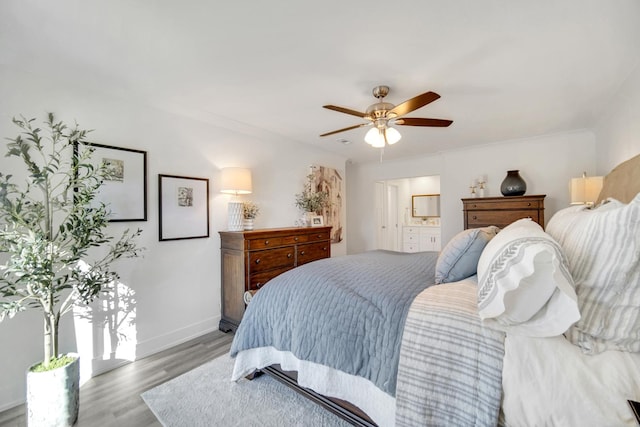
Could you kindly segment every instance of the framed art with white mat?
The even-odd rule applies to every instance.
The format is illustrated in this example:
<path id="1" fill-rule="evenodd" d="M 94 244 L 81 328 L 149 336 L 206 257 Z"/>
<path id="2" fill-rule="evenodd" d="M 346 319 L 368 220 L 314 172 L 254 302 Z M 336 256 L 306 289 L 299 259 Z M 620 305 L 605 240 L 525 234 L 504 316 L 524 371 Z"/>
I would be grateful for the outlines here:
<path id="1" fill-rule="evenodd" d="M 80 145 L 94 151 L 89 162 L 96 167 L 103 163 L 108 172 L 96 196 L 96 202 L 101 202 L 105 204 L 110 213 L 109 222 L 142 221 L 147 221 L 147 155 L 146 151 L 111 146 L 93 143 Z M 80 149 L 78 144 L 75 149 Z"/>
<path id="2" fill-rule="evenodd" d="M 159 240 L 161 241 L 209 237 L 209 180 L 205 178 L 199 178 L 159 174 Z"/>

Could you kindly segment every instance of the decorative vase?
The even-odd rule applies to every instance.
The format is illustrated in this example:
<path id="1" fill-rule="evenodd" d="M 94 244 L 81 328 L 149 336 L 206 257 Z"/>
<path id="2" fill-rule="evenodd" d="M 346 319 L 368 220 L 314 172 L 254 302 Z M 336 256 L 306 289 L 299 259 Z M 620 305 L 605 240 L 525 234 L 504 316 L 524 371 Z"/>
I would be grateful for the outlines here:
<path id="1" fill-rule="evenodd" d="M 505 196 L 520 196 L 525 194 L 526 190 L 526 183 L 519 174 L 519 170 L 510 170 L 512 171 L 507 171 L 507 175 L 503 181 L 502 181 L 500 189 L 502 194 Z"/>
<path id="2" fill-rule="evenodd" d="M 307 227 L 311 227 L 312 223 L 312 218 L 317 215 L 315 212 L 305 212 L 304 216 L 305 224 Z"/>
<path id="3" fill-rule="evenodd" d="M 79 406 L 79 358 L 77 354 L 68 354 L 76 359 L 73 362 L 65 366 L 45 372 L 37 372 L 27 371 L 27 423 L 29 427 L 39 426 L 43 427 L 54 426 L 72 426 L 78 418 Z"/>
<path id="4" fill-rule="evenodd" d="M 254 228 L 254 219 L 252 218 L 245 218 L 244 221 L 244 230 L 253 230 Z"/>

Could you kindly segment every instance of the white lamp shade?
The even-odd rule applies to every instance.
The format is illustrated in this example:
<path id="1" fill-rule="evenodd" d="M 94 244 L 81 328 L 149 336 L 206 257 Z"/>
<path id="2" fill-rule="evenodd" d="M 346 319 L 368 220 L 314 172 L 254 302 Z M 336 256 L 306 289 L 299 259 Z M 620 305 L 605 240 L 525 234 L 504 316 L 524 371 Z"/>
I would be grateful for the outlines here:
<path id="1" fill-rule="evenodd" d="M 394 128 L 389 127 L 385 129 L 374 128 L 370 129 L 365 136 L 365 142 L 366 142 L 375 148 L 383 148 L 387 143 L 390 145 L 394 144 L 401 139 L 401 134 Z M 385 132 L 386 134 L 386 142 L 385 139 Z"/>
<path id="2" fill-rule="evenodd" d="M 221 171 L 221 192 L 223 193 L 239 195 L 240 194 L 250 194 L 252 191 L 252 182 L 250 169 L 234 167 L 224 168 Z"/>
<path id="3" fill-rule="evenodd" d="M 384 147 L 385 143 L 384 142 L 384 136 L 381 131 L 377 128 L 372 128 L 366 133 L 365 138 L 365 142 L 372 146 L 376 148 Z"/>
<path id="4" fill-rule="evenodd" d="M 603 176 L 588 177 L 584 176 L 583 177 L 571 179 L 571 204 L 594 204 L 598 197 L 603 185 Z"/>
<path id="5" fill-rule="evenodd" d="M 390 127 L 389 126 L 386 130 L 386 139 L 388 144 L 390 145 L 394 144 L 400 140 L 401 139 L 401 135 L 397 129 Z"/>

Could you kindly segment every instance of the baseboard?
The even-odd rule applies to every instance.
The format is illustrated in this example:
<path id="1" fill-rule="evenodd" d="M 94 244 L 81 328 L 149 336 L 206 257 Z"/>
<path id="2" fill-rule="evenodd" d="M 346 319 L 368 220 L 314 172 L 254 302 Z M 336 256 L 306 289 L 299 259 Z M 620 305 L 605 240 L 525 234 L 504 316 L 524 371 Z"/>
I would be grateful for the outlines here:
<path id="1" fill-rule="evenodd" d="M 215 316 L 204 320 L 147 340 L 137 343 L 136 348 L 136 360 L 146 357 L 167 349 L 178 345 L 200 336 L 217 330 L 221 316 Z M 89 379 L 132 362 L 128 360 L 120 359 L 105 360 L 100 358 L 93 358 L 91 361 L 92 368 L 90 378 L 81 377 L 81 384 L 84 384 Z M 11 402 L 3 402 L 0 406 L 0 413 L 25 403 L 24 399 Z"/>
<path id="2" fill-rule="evenodd" d="M 138 343 L 136 349 L 136 359 L 140 359 L 154 354 L 216 330 L 217 330 L 221 316 L 215 316 L 204 320 L 167 333 Z"/>

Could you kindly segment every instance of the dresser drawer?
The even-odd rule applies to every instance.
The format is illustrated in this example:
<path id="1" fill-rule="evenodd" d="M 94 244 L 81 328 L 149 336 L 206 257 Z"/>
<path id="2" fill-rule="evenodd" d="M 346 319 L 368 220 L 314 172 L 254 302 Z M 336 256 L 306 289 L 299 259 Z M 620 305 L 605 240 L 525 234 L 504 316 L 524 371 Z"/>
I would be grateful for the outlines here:
<path id="1" fill-rule="evenodd" d="M 420 240 L 420 234 L 418 233 L 409 233 L 405 232 L 403 235 L 403 243 L 411 243 L 418 244 Z"/>
<path id="2" fill-rule="evenodd" d="M 264 249 L 276 247 L 283 245 L 283 237 L 275 237 L 271 238 L 255 239 L 247 240 L 247 249 L 251 250 Z"/>
<path id="3" fill-rule="evenodd" d="M 293 268 L 291 266 L 282 268 L 271 270 L 264 272 L 251 274 L 249 278 L 248 289 L 246 290 L 255 290 L 259 289 L 263 286 L 270 280 L 275 277 Z"/>
<path id="4" fill-rule="evenodd" d="M 293 267 L 295 264 L 295 247 L 290 246 L 280 248 L 250 252 L 248 254 L 248 271 L 251 274 L 283 267 Z"/>
<path id="5" fill-rule="evenodd" d="M 466 208 L 468 210 L 494 210 L 498 209 L 503 210 L 507 209 L 510 210 L 535 209 L 541 208 L 543 202 L 540 200 L 507 200 L 508 201 L 492 202 L 485 202 L 481 201 L 477 202 L 467 203 Z"/>
<path id="6" fill-rule="evenodd" d="M 415 227 L 405 226 L 403 228 L 403 233 L 408 233 L 406 234 L 412 233 L 419 234 L 420 232 L 421 231 L 419 227 Z"/>
<path id="7" fill-rule="evenodd" d="M 328 253 L 330 242 L 320 242 L 318 243 L 314 243 L 299 245 L 297 251 L 297 265 L 301 265 L 309 262 L 328 257 Z"/>
<path id="8" fill-rule="evenodd" d="M 410 253 L 419 252 L 420 250 L 419 244 L 417 243 L 404 243 L 403 248 L 403 252 L 407 252 Z"/>
<path id="9" fill-rule="evenodd" d="M 309 242 L 325 241 L 330 240 L 330 232 L 316 232 L 318 233 L 313 233 L 306 235 L 308 243 Z"/>
<path id="10" fill-rule="evenodd" d="M 506 210 L 504 211 L 473 211 L 467 212 L 467 222 L 469 227 L 480 226 L 496 225 L 500 227 L 503 227 L 519 219 L 526 218 L 531 218 L 534 222 L 539 222 L 538 210 Z"/>
<path id="11" fill-rule="evenodd" d="M 307 235 L 298 235 L 294 236 L 287 236 L 282 238 L 282 243 L 286 245 L 288 245 L 307 242 L 309 240 L 309 236 Z"/>

